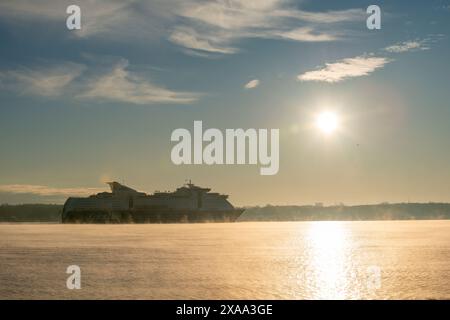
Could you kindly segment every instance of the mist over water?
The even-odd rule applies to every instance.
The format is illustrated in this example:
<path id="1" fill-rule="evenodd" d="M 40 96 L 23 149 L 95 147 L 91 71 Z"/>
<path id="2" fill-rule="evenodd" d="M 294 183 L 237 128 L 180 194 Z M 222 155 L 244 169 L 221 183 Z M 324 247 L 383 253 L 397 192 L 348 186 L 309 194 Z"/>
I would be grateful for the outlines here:
<path id="1" fill-rule="evenodd" d="M 366 221 L 362 222 L 256 222 L 212 224 L 134 225 L 0 224 L 0 299 L 83 299 L 340 299 L 450 299 L 450 221 Z M 81 290 L 67 290 L 66 285 L 66 267 L 77 264 L 81 269 Z M 374 281 L 373 270 L 380 270 L 379 279 Z"/>

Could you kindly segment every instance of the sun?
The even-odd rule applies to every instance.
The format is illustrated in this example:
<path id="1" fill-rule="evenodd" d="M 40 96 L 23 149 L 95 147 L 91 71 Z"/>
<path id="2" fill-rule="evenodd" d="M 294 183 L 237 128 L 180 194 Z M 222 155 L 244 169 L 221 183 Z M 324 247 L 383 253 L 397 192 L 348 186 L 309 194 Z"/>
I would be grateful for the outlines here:
<path id="1" fill-rule="evenodd" d="M 333 112 L 325 111 L 327 112 L 322 112 L 317 116 L 316 121 L 316 125 L 322 132 L 326 134 L 330 134 L 334 132 L 338 127 L 338 116 Z"/>

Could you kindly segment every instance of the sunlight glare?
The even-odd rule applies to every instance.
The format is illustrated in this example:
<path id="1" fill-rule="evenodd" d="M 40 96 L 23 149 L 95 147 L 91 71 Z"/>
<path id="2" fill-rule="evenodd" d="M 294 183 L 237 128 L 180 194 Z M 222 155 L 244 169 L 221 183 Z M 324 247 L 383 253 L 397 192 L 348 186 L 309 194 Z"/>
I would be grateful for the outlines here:
<path id="1" fill-rule="evenodd" d="M 336 114 L 332 112 L 323 112 L 318 115 L 316 120 L 316 124 L 319 129 L 324 133 L 326 134 L 330 134 L 334 132 L 337 129 L 338 125 L 338 118 Z"/>

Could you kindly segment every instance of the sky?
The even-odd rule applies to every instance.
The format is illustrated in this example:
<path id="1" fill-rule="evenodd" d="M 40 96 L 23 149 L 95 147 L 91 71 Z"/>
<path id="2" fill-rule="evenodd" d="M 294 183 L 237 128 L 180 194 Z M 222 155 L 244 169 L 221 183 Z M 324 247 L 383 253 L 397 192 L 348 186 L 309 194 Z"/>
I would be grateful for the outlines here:
<path id="1" fill-rule="evenodd" d="M 189 0 L 139 1 L 16 1 L 0 2 L 0 203 L 63 203 L 68 196 L 84 196 L 108 189 L 105 181 L 116 180 L 144 192 L 173 190 L 190 178 L 195 183 L 229 195 L 234 205 L 350 204 L 389 202 L 450 202 L 450 109 L 449 62 L 450 1 L 329 1 L 249 0 L 207 1 Z M 170 141 L 172 131 L 178 128 L 193 130 L 194 120 L 202 120 L 204 128 L 280 129 L 280 163 L 277 175 L 261 176 L 256 165 L 174 165 L 170 156 L 174 143 Z M 332 112 L 340 124 L 332 134 L 325 134 L 316 126 L 316 117 L 324 112 Z M 74 3 L 81 8 L 81 30 L 68 30 L 66 8 Z M 381 8 L 381 30 L 368 30 L 366 8 L 374 3 Z"/>

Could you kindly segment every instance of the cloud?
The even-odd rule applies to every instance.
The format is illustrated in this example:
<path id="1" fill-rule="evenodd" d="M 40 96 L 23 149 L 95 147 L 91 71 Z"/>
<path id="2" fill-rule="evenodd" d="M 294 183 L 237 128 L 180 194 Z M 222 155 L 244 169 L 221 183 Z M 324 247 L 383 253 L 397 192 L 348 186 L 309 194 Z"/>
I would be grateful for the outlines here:
<path id="1" fill-rule="evenodd" d="M 122 60 L 108 73 L 97 78 L 90 80 L 85 91 L 77 96 L 81 98 L 97 99 L 130 103 L 137 104 L 170 103 L 185 104 L 197 101 L 200 95 L 196 93 L 173 91 L 157 85 L 139 76 L 132 73 L 127 70 L 128 63 L 126 60 Z"/>
<path id="2" fill-rule="evenodd" d="M 292 0 L 217 0 L 213 1 L 193 0 L 80 0 L 75 3 L 81 7 L 82 21 L 81 30 L 65 32 L 65 8 L 71 3 L 67 1 L 37 0 L 39 1 L 17 0 L 0 2 L 0 16 L 11 23 L 32 23 L 37 20 L 50 21 L 61 26 L 61 32 L 64 36 L 83 38 L 98 37 L 112 41 L 128 41 L 138 38 L 144 42 L 154 38 L 164 38 L 181 47 L 188 54 L 200 56 L 233 54 L 239 52 L 238 44 L 241 40 L 251 38 L 265 38 L 306 42 L 335 41 L 340 39 L 337 31 L 341 29 L 344 23 L 361 22 L 367 17 L 362 8 L 330 11 L 312 12 L 299 9 L 299 4 Z"/>
<path id="3" fill-rule="evenodd" d="M 175 14 L 181 18 L 181 25 L 176 26 L 170 35 L 169 40 L 188 49 L 212 53 L 230 54 L 238 52 L 235 44 L 246 38 L 262 38 L 281 39 L 305 42 L 332 41 L 339 40 L 340 37 L 337 32 L 337 23 L 360 21 L 365 17 L 362 9 L 356 9 L 322 12 L 310 12 L 299 10 L 288 1 L 282 0 L 262 0 L 258 1 L 238 0 L 228 1 L 186 1 Z M 334 24 L 328 28 L 328 24 Z"/>
<path id="4" fill-rule="evenodd" d="M 65 20 L 67 16 L 66 11 L 67 6 L 74 4 L 78 5 L 81 9 L 81 17 L 82 29 L 65 33 L 68 35 L 83 38 L 97 36 L 113 39 L 124 39 L 132 37 L 144 35 L 143 30 L 146 30 L 145 38 L 153 35 L 162 15 L 154 16 L 150 10 L 146 10 L 145 5 L 140 12 L 137 8 L 138 2 L 133 0 L 79 0 L 75 3 L 71 1 L 35 0 L 36 1 L 20 0 L 12 1 L 0 1 L 0 16 L 4 17 L 16 23 L 33 23 L 36 21 L 49 21 L 60 24 L 61 31 L 66 31 Z M 156 8 L 163 8 L 157 0 L 152 6 Z M 146 12 L 146 15 L 142 15 L 141 12 Z"/>
<path id="5" fill-rule="evenodd" d="M 401 53 L 411 51 L 424 50 L 428 50 L 430 49 L 426 44 L 424 40 L 416 40 L 414 41 L 407 41 L 403 42 L 390 46 L 386 47 L 385 50 L 386 51 L 393 53 Z"/>
<path id="6" fill-rule="evenodd" d="M 422 39 L 418 39 L 401 42 L 395 44 L 384 48 L 384 52 L 385 51 L 392 53 L 402 53 L 412 51 L 422 51 L 431 49 L 431 46 L 442 40 L 447 37 L 443 34 L 430 34 Z"/>
<path id="7" fill-rule="evenodd" d="M 56 66 L 50 66 L 35 68 L 31 68 L 21 67 L 15 70 L 0 71 L 0 79 L 2 86 L 19 92 L 23 94 L 31 94 L 51 97 L 61 95 L 66 88 L 72 83 L 74 79 L 80 76 L 85 69 L 85 66 L 73 63 L 64 63 Z"/>
<path id="8" fill-rule="evenodd" d="M 10 193 L 15 194 L 32 194 L 42 196 L 86 196 L 104 191 L 104 189 L 98 188 L 57 188 L 39 185 L 15 184 L 8 185 L 0 185 L 0 192 Z"/>
<path id="9" fill-rule="evenodd" d="M 197 93 L 177 91 L 171 90 L 155 84 L 147 79 L 127 70 L 128 61 L 123 59 L 106 73 L 99 72 L 94 66 L 88 70 L 86 65 L 67 62 L 50 66 L 42 66 L 34 68 L 20 67 L 15 70 L 0 71 L 0 86 L 23 94 L 50 97 L 68 95 L 83 99 L 93 99 L 113 101 L 137 104 L 154 104 L 158 103 L 169 104 L 187 104 L 197 101 L 201 95 Z"/>
<path id="10" fill-rule="evenodd" d="M 211 26 L 232 30 L 240 30 L 248 28 L 263 28 L 267 29 L 273 27 L 280 28 L 285 22 L 292 23 L 288 19 L 293 19 L 295 23 L 300 21 L 305 22 L 325 24 L 365 20 L 365 12 L 361 9 L 353 9 L 322 12 L 311 12 L 300 10 L 293 3 L 293 1 L 279 0 L 263 0 L 253 1 L 249 0 L 209 1 L 194 1 L 184 1 L 183 4 L 177 12 L 177 15 L 195 21 L 204 23 Z"/>
<path id="11" fill-rule="evenodd" d="M 378 69 L 382 68 L 393 60 L 385 57 L 377 57 L 372 54 L 369 55 L 359 56 L 352 58 L 348 58 L 337 61 L 333 63 L 328 63 L 323 67 L 317 70 L 309 71 L 302 74 L 298 75 L 297 79 L 301 81 L 312 81 L 333 83 L 342 81 L 349 78 L 365 76 L 368 75 Z M 402 53 L 421 50 L 429 50 L 431 45 L 445 38 L 445 35 L 441 34 L 431 34 L 425 38 L 409 41 L 400 42 L 382 49 L 382 51 L 393 53 Z"/>
<path id="12" fill-rule="evenodd" d="M 322 12 L 311 12 L 300 10 L 283 10 L 273 13 L 276 15 L 281 13 L 282 16 L 289 17 L 293 17 L 307 22 L 316 23 L 324 23 L 331 24 L 344 22 L 361 21 L 366 19 L 366 17 L 363 10 L 358 8 L 359 9 L 353 9 L 341 10 Z"/>
<path id="13" fill-rule="evenodd" d="M 340 37 L 336 34 L 327 33 L 322 33 L 314 32 L 313 28 L 305 27 L 303 28 L 299 28 L 284 32 L 274 33 L 274 35 L 277 35 L 282 38 L 296 41 L 315 42 L 331 41 L 338 40 Z"/>
<path id="14" fill-rule="evenodd" d="M 349 78 L 359 77 L 368 75 L 378 69 L 382 68 L 386 64 L 392 61 L 384 57 L 362 56 L 356 56 L 358 57 L 344 59 L 333 63 L 327 63 L 325 67 L 317 70 L 305 72 L 297 77 L 300 81 L 316 81 L 334 83 L 342 81 Z"/>
<path id="15" fill-rule="evenodd" d="M 244 88 L 247 89 L 253 89 L 257 87 L 258 85 L 259 87 L 260 81 L 257 79 L 253 79 L 255 80 L 252 80 L 245 84 Z"/>
<path id="16" fill-rule="evenodd" d="M 189 49 L 204 51 L 212 53 L 231 54 L 236 52 L 239 50 L 227 45 L 224 35 L 220 36 L 213 34 L 207 34 L 205 31 L 201 36 L 198 32 L 191 28 L 185 27 L 177 27 L 169 37 L 169 40 L 172 42 Z"/>

